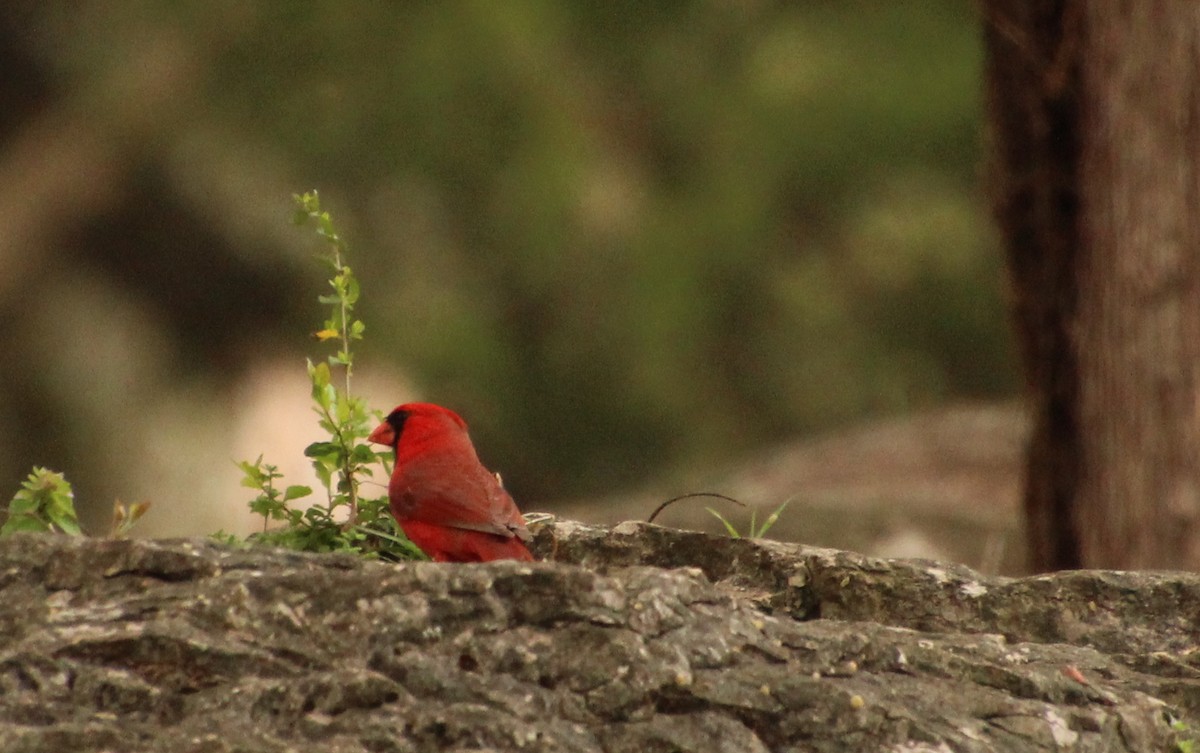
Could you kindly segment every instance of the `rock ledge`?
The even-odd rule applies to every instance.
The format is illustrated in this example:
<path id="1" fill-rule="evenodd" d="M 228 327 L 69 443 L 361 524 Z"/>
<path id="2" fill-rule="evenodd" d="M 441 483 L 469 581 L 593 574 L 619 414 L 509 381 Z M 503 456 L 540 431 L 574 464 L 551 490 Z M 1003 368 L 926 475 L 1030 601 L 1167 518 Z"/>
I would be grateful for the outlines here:
<path id="1" fill-rule="evenodd" d="M 388 564 L 262 549 L 232 549 L 202 540 L 110 541 L 23 535 L 0 541 L 0 751 L 153 751 L 170 752 L 519 750 L 524 751 L 1164 751 L 1177 742 L 1170 720 L 1181 717 L 1200 736 L 1200 576 L 1181 573 L 1076 572 L 1022 579 L 988 578 L 958 566 L 929 562 L 873 559 L 845 552 L 769 542 L 728 539 L 632 523 L 608 530 L 562 522 L 538 527 L 536 551 L 553 562 L 476 565 Z"/>

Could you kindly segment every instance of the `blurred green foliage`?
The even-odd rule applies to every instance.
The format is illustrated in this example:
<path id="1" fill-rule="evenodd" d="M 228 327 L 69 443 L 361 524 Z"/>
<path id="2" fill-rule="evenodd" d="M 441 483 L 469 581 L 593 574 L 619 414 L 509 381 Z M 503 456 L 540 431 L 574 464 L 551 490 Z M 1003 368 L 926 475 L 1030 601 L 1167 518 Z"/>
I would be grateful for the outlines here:
<path id="1" fill-rule="evenodd" d="M 286 157 L 304 186 L 319 187 L 355 242 L 364 292 L 360 310 L 374 331 L 362 359 L 393 362 L 416 376 L 426 399 L 450 405 L 468 417 L 487 461 L 524 500 L 615 490 L 660 468 L 726 460 L 777 437 L 954 398 L 1009 394 L 1016 382 L 1003 309 L 1003 269 L 986 218 L 981 187 L 980 42 L 974 5 L 948 0 L 920 3 L 735 0 L 696 2 L 399 2 L 379 0 L 171 3 L 146 0 L 136 8 L 208 45 L 202 98 L 221 127 Z M 122 54 L 101 40 L 82 57 Z"/>
<path id="2" fill-rule="evenodd" d="M 71 485 L 62 474 L 42 467 L 35 467 L 6 506 L 4 524 L 0 528 L 0 537 L 20 532 L 58 532 L 77 536 L 82 535 L 74 505 L 74 497 Z"/>

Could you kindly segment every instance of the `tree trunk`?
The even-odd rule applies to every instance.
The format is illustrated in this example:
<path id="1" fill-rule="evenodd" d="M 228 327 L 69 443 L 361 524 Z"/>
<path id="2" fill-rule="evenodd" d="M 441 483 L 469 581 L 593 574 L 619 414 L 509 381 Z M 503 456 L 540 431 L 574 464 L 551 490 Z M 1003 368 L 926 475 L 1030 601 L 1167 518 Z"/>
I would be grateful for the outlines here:
<path id="1" fill-rule="evenodd" d="M 989 118 L 992 126 L 994 207 L 1003 234 L 1014 293 L 1013 308 L 1029 383 L 1034 422 L 1027 467 L 1026 514 L 1034 570 L 1080 567 L 1178 567 L 1200 570 L 1200 270 L 1200 4 L 1175 0 L 1121 0 L 1026 2 L 992 0 L 985 5 Z"/>

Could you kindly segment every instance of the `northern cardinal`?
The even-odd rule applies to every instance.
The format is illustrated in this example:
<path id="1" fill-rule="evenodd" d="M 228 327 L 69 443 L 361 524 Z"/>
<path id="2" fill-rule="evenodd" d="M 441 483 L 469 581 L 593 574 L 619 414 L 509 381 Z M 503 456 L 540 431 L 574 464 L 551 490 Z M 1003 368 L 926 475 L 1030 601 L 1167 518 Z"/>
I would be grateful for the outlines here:
<path id="1" fill-rule="evenodd" d="M 479 562 L 503 559 L 534 560 L 524 543 L 531 538 L 516 504 L 498 481 L 480 462 L 469 437 L 465 421 L 453 411 L 432 403 L 409 403 L 396 407 L 368 437 L 369 441 L 390 446 L 395 450 L 395 467 L 388 486 L 391 511 L 407 537 L 436 562 Z"/>

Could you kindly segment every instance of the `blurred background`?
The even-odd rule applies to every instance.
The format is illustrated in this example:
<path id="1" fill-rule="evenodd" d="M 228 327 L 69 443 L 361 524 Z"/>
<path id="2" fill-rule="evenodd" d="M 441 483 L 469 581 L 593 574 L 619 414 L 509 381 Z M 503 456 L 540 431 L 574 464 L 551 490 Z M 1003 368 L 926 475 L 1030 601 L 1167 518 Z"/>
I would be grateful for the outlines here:
<path id="1" fill-rule="evenodd" d="M 309 406 L 304 357 L 325 355 L 309 337 L 325 316 L 315 300 L 326 284 L 313 235 L 290 226 L 291 193 L 317 188 L 347 239 L 363 288 L 359 386 L 379 410 L 416 398 L 450 405 L 466 417 L 485 463 L 501 472 L 523 509 L 547 509 L 599 521 L 645 516 L 660 499 L 701 488 L 730 493 L 767 511 L 792 498 L 778 535 L 843 546 L 845 530 L 862 524 L 880 552 L 947 554 L 979 565 L 1008 558 L 1001 544 L 958 520 L 983 515 L 1002 540 L 1014 532 L 1023 419 L 1013 399 L 1020 385 L 1005 311 L 1005 276 L 984 196 L 980 23 L 973 4 L 725 0 L 686 3 L 484 2 L 81 0 L 69 4 L 8 0 L 0 11 L 0 218 L 0 308 L 4 315 L 5 388 L 0 393 L 0 489 L 14 490 L 35 462 L 67 473 L 88 527 L 102 529 L 114 499 L 156 503 L 138 532 L 164 536 L 253 529 L 233 461 L 264 456 L 290 474 L 303 474 L 302 446 L 320 437 Z M 938 533 L 905 529 L 924 509 L 948 525 Z"/>

